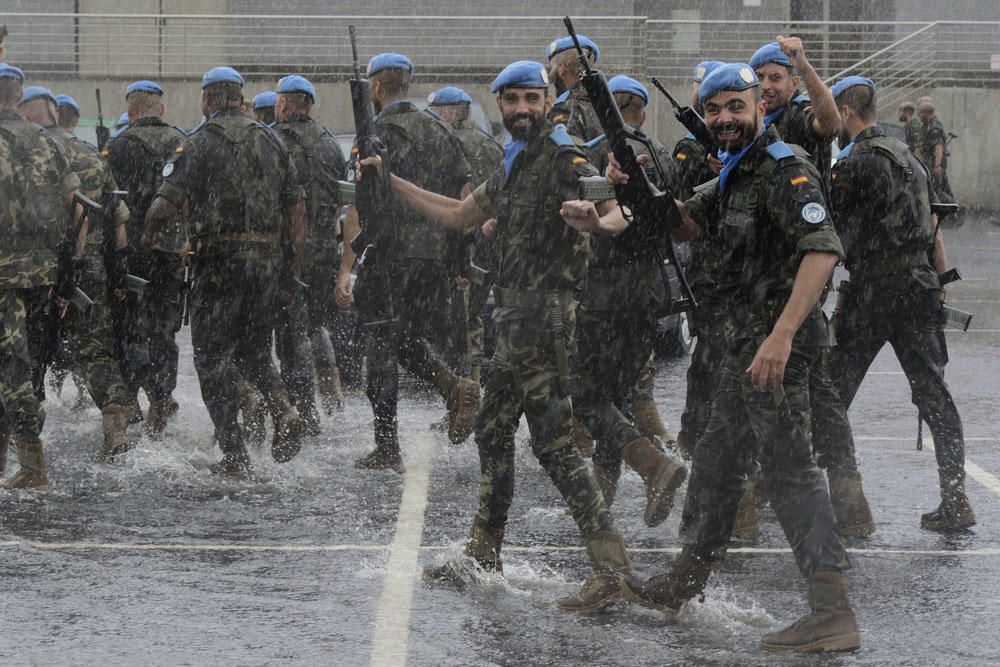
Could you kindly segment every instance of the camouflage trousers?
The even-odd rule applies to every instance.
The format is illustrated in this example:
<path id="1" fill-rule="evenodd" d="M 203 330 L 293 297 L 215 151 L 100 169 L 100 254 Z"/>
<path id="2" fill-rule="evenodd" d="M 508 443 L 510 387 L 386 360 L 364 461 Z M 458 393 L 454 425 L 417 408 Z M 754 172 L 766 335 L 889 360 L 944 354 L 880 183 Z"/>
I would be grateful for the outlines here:
<path id="1" fill-rule="evenodd" d="M 515 474 L 515 435 L 522 413 L 527 418 L 533 452 L 568 505 L 582 534 L 614 530 L 613 522 L 591 470 L 579 453 L 573 441 L 573 412 L 569 394 L 560 379 L 554 328 L 544 315 L 498 321 L 496 349 L 486 369 L 483 403 L 476 421 L 475 435 L 480 461 L 481 474 L 478 518 L 494 527 L 505 527 L 513 498 Z M 565 309 L 563 316 L 563 334 L 565 342 L 572 345 L 574 325 L 572 309 Z"/>
<path id="2" fill-rule="evenodd" d="M 141 298 L 129 295 L 131 302 L 128 314 L 128 337 L 125 368 L 132 374 L 130 380 L 142 387 L 151 400 L 164 401 L 168 399 L 176 387 L 179 351 L 175 336 L 182 326 L 184 289 L 182 260 L 174 254 L 155 251 L 140 257 L 132 271 L 149 281 Z"/>
<path id="3" fill-rule="evenodd" d="M 237 392 L 237 383 L 240 378 L 246 379 L 267 397 L 283 386 L 271 356 L 271 337 L 274 326 L 277 293 L 278 261 L 249 254 L 197 256 L 193 259 L 195 276 L 191 297 L 191 331 L 194 354 L 194 363 L 201 387 L 202 396 L 214 424 L 216 439 L 221 443 L 233 442 L 238 432 L 237 415 L 240 399 Z"/>
<path id="4" fill-rule="evenodd" d="M 831 361 L 833 354 L 833 348 L 822 348 L 816 361 L 811 369 L 809 386 L 814 452 L 819 466 L 825 470 L 838 470 L 844 472 L 856 472 L 858 468 L 852 429 L 847 414 L 847 407 L 841 397 L 831 373 Z"/>
<path id="5" fill-rule="evenodd" d="M 727 349 L 721 312 L 718 305 L 701 304 L 692 321 L 695 344 L 686 376 L 687 381 L 685 405 L 681 417 L 680 435 L 688 442 L 695 443 L 701 438 L 709 421 L 711 409 L 719 379 L 721 366 L 725 359 Z"/>
<path id="6" fill-rule="evenodd" d="M 810 370 L 817 358 L 817 349 L 794 347 L 786 368 L 781 392 L 763 393 L 755 390 L 745 369 L 750 366 L 758 346 L 753 340 L 744 340 L 728 353 L 723 364 L 708 426 L 696 446 L 682 519 L 682 541 L 708 560 L 721 559 L 727 548 L 739 502 L 744 493 L 748 473 L 756 459 L 760 461 L 764 488 L 792 549 L 801 572 L 807 576 L 816 571 L 842 571 L 849 567 L 843 541 L 837 527 L 825 480 L 813 458 L 809 390 Z"/>
<path id="7" fill-rule="evenodd" d="M 45 308 L 49 290 L 48 286 L 30 289 L 0 289 L 0 384 L 0 420 L 11 424 L 18 441 L 28 444 L 39 443 L 45 414 L 35 393 L 32 378 L 33 360 L 40 352 L 41 334 L 44 329 Z M 0 446 L 7 447 L 8 443 L 4 442 Z"/>
<path id="8" fill-rule="evenodd" d="M 638 396 L 637 385 L 642 375 L 646 373 L 651 381 L 653 375 L 647 372 L 652 354 L 656 323 L 650 311 L 595 311 L 581 306 L 577 314 L 578 349 L 576 359 L 578 380 L 574 388 L 574 413 L 587 429 L 596 443 L 594 462 L 609 470 L 620 470 L 623 447 L 641 436 L 634 425 L 628 409 L 629 398 L 642 401 L 643 396 Z"/>
<path id="9" fill-rule="evenodd" d="M 837 346 L 832 353 L 831 368 L 840 395 L 847 406 L 851 404 L 871 363 L 887 342 L 891 345 L 910 385 L 911 399 L 933 436 L 938 468 L 948 471 L 964 470 L 964 438 L 962 421 L 944 378 L 944 369 L 949 359 L 943 327 L 943 307 L 936 289 L 919 288 L 895 294 L 881 293 L 879 297 L 860 300 L 847 299 L 835 315 L 834 324 L 837 334 Z"/>
<path id="10" fill-rule="evenodd" d="M 310 338 L 310 316 L 306 301 L 301 296 L 290 306 L 278 309 L 275 322 L 275 348 L 280 364 L 280 375 L 283 383 L 288 391 L 293 404 L 297 408 L 304 403 L 314 399 L 315 377 L 313 366 L 313 348 Z"/>
<path id="11" fill-rule="evenodd" d="M 302 280 L 310 287 L 306 290 L 305 301 L 306 333 L 309 339 L 312 362 L 317 370 L 332 369 L 337 363 L 337 356 L 334 348 L 323 334 L 324 328 L 328 332 L 334 332 L 336 325 L 336 313 L 339 311 L 334 298 L 338 263 L 335 248 L 330 248 L 326 254 L 303 268 Z"/>

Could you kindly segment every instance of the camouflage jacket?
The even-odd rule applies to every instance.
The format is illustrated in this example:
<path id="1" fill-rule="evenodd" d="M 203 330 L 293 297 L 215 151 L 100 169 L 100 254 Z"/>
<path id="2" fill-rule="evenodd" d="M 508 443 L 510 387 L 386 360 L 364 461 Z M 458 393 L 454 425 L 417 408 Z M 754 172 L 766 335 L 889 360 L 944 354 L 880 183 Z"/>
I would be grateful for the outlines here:
<path id="1" fill-rule="evenodd" d="M 924 128 L 922 121 L 918 118 L 913 118 L 904 125 L 905 141 L 910 150 L 919 156 L 923 142 Z"/>
<path id="2" fill-rule="evenodd" d="M 590 141 L 603 133 L 598 117 L 581 83 L 579 81 L 575 86 L 557 97 L 548 115 L 553 124 L 562 124 L 566 126 L 567 132 L 581 144 Z"/>
<path id="3" fill-rule="evenodd" d="M 719 261 L 723 253 L 721 249 L 716 246 L 719 236 L 706 229 L 702 234 L 689 242 L 690 253 L 686 276 L 701 310 L 709 307 L 714 301 L 715 276 L 719 269 Z M 708 150 L 689 133 L 676 144 L 673 155 L 678 166 L 678 186 L 676 198 L 683 201 L 693 196 L 696 188 L 717 178 L 708 165 Z"/>
<path id="4" fill-rule="evenodd" d="M 156 116 L 137 119 L 121 133 L 110 140 L 102 153 L 106 158 L 119 187 L 129 193 L 125 200 L 130 212 L 129 241 L 133 249 L 138 249 L 137 242 L 144 228 L 146 214 L 154 199 L 162 180 L 163 167 L 184 139 L 186 135 L 177 128 L 169 125 Z M 181 212 L 163 229 L 165 240 L 156 246 L 159 251 L 177 252 L 186 240 L 186 222 Z"/>
<path id="5" fill-rule="evenodd" d="M 68 215 L 62 201 L 66 195 L 78 189 L 80 184 L 58 144 L 42 128 L 26 121 L 14 110 L 0 110 L 0 191 L 1 195 L 0 216 L 0 289 L 28 288 L 54 284 L 56 276 L 56 246 L 67 238 Z"/>
<path id="6" fill-rule="evenodd" d="M 685 202 L 689 214 L 710 233 L 719 235 L 718 246 L 722 251 L 717 282 L 718 298 L 727 305 L 726 326 L 727 339 L 731 342 L 749 338 L 761 340 L 769 334 L 788 301 L 803 254 L 814 251 L 834 253 L 843 258 L 843 250 L 829 215 L 819 174 L 802 151 L 796 152 L 782 141 L 774 127 L 768 127 L 729 174 L 725 190 L 721 192 L 718 181 Z M 831 341 L 822 308 L 817 303 L 796 334 L 793 343 L 804 346 L 828 346 Z"/>
<path id="7" fill-rule="evenodd" d="M 474 189 L 486 181 L 502 165 L 504 156 L 502 147 L 490 136 L 467 121 L 460 121 L 452 125 L 453 132 L 458 140 L 463 153 L 471 169 L 470 187 Z M 474 263 L 481 268 L 492 272 L 496 270 L 495 245 L 477 229 L 474 236 Z"/>
<path id="8" fill-rule="evenodd" d="M 260 253 L 271 258 L 276 257 L 282 229 L 284 212 L 304 200 L 303 190 L 284 144 L 273 130 L 241 114 L 238 109 L 222 109 L 184 140 L 162 169 L 164 179 L 157 193 L 179 208 L 188 202 L 195 221 L 199 255 L 241 252 Z"/>
<path id="9" fill-rule="evenodd" d="M 708 150 L 689 133 L 676 143 L 673 153 L 673 157 L 677 166 L 678 183 L 676 197 L 682 201 L 694 195 L 694 188 L 711 180 L 716 176 L 708 165 Z"/>
<path id="10" fill-rule="evenodd" d="M 348 168 L 339 144 L 331 133 L 306 116 L 297 116 L 275 123 L 272 127 L 283 140 L 303 187 L 307 213 L 308 227 L 304 263 L 310 266 L 318 261 L 332 261 L 337 243 L 337 222 L 341 205 L 337 188 L 337 180 L 346 180 Z"/>
<path id="11" fill-rule="evenodd" d="M 770 123 L 776 128 L 781 138 L 787 143 L 798 145 L 807 152 L 813 164 L 820 173 L 824 184 L 828 183 L 831 164 L 831 139 L 814 137 L 812 128 L 815 115 L 809 98 L 804 95 L 799 95 L 787 104 L 777 118 Z"/>
<path id="12" fill-rule="evenodd" d="M 928 171 L 903 142 L 888 136 L 882 128 L 875 126 L 862 131 L 839 154 L 831 175 L 831 200 L 835 225 L 846 251 L 845 267 L 851 272 L 851 281 L 877 282 L 919 267 L 930 267 L 926 252 L 933 243 L 930 203 L 931 199 Z"/>
<path id="13" fill-rule="evenodd" d="M 580 198 L 579 177 L 599 174 L 587 159 L 583 151 L 563 129 L 556 129 L 547 121 L 535 137 L 529 140 L 512 161 L 509 172 L 502 167 L 472 193 L 478 207 L 498 221 L 494 240 L 498 253 L 497 287 L 520 292 L 564 292 L 577 290 L 582 286 L 590 253 L 590 234 L 577 232 L 565 223 L 559 212 L 564 201 Z M 496 314 L 498 318 L 518 314 L 504 311 Z"/>
<path id="14" fill-rule="evenodd" d="M 389 169 L 395 174 L 429 191 L 458 199 L 472 171 L 464 156 L 456 138 L 446 124 L 433 114 L 419 110 L 413 103 L 403 100 L 384 107 L 375 119 L 375 133 L 386 144 Z M 457 233 L 421 216 L 410 208 L 396 205 L 391 227 L 396 231 L 400 245 L 398 252 L 404 257 L 447 262 Z"/>
<path id="15" fill-rule="evenodd" d="M 940 145 L 945 146 L 944 155 L 942 158 L 942 166 L 946 165 L 944 156 L 947 156 L 947 138 L 944 126 L 936 117 L 932 117 L 927 125 L 921 124 L 920 145 L 920 157 L 928 169 L 933 169 L 935 165 L 935 146 Z"/>

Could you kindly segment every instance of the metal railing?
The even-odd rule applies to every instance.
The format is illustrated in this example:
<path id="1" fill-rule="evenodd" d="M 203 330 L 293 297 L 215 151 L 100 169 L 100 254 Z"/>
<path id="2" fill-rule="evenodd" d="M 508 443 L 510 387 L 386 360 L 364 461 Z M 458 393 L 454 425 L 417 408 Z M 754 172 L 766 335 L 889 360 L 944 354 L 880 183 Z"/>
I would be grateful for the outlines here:
<path id="1" fill-rule="evenodd" d="M 351 69 L 346 26 L 357 24 L 362 55 L 369 56 L 388 49 L 408 53 L 424 80 L 488 81 L 501 68 L 517 58 L 543 60 L 548 42 L 564 34 L 561 17 L 483 16 L 360 16 L 11 13 L 1 19 L 9 26 L 8 59 L 24 67 L 33 77 L 128 78 L 151 76 L 167 79 L 192 79 L 219 63 L 235 66 L 248 77 L 273 78 L 295 71 L 323 80 L 344 79 Z M 757 47 L 780 34 L 802 36 L 811 61 L 824 78 L 842 72 L 866 73 L 882 80 L 891 79 L 900 91 L 937 86 L 1000 86 L 1000 63 L 990 63 L 994 54 L 1000 54 L 1000 22 L 838 22 L 649 20 L 640 16 L 593 16 L 574 19 L 579 30 L 602 45 L 601 68 L 610 73 L 625 72 L 680 82 L 689 80 L 694 65 L 703 58 L 745 62 Z"/>

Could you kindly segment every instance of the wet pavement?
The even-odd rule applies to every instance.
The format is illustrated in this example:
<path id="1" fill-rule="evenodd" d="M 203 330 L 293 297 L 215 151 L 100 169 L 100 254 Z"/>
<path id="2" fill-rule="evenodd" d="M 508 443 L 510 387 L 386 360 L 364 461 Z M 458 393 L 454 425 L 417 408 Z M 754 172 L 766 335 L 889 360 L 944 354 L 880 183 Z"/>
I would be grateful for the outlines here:
<path id="1" fill-rule="evenodd" d="M 673 627 L 650 611 L 625 606 L 593 617 L 573 617 L 555 610 L 553 599 L 573 591 L 589 572 L 577 533 L 550 481 L 525 447 L 519 447 L 517 491 L 507 535 L 505 579 L 482 577 L 462 591 L 428 587 L 419 580 L 419 567 L 459 553 L 478 495 L 478 461 L 472 442 L 456 447 L 427 426 L 442 417 L 444 405 L 418 389 L 407 390 L 400 427 L 408 475 L 360 472 L 351 463 L 370 448 L 370 412 L 365 397 L 356 392 L 293 462 L 278 467 L 263 450 L 254 454 L 260 480 L 229 483 L 207 472 L 219 454 L 210 447 L 210 428 L 190 359 L 190 343 L 185 329 L 177 416 L 161 444 L 135 433 L 139 446 L 114 468 L 96 464 L 100 417 L 96 409 L 70 412 L 76 393 L 69 382 L 62 397 L 49 399 L 45 436 L 54 487 L 43 499 L 26 493 L 0 495 L 3 609 L 0 619 L 0 664 L 155 665 L 383 665 L 996 665 L 1000 661 L 1000 436 L 995 399 L 1000 389 L 1000 228 L 974 222 L 946 232 L 950 257 L 967 279 L 948 290 L 951 304 L 976 314 L 970 332 L 948 332 L 951 362 L 946 373 L 966 426 L 970 497 L 980 522 L 972 530 L 947 537 L 919 529 L 919 514 L 937 506 L 936 470 L 927 432 L 924 451 L 916 451 L 916 418 L 905 379 L 888 347 L 878 358 L 850 413 L 878 533 L 866 540 L 852 541 L 850 587 L 864 635 L 861 651 L 825 657 L 767 654 L 756 647 L 760 635 L 783 626 L 805 611 L 804 586 L 772 513 L 762 511 L 762 535 L 755 543 L 739 545 L 711 581 L 704 602 L 689 605 Z M 641 570 L 667 564 L 678 548 L 676 512 L 657 530 L 644 527 L 640 479 L 627 471 L 612 510 Z M 670 425 L 678 424 L 687 358 L 661 361 L 656 394 Z"/>

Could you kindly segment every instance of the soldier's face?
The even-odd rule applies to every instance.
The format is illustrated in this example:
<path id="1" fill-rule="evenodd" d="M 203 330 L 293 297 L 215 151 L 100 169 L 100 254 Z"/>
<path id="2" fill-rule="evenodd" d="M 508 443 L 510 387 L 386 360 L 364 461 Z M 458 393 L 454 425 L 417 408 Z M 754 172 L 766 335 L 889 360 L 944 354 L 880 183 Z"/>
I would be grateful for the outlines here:
<path id="1" fill-rule="evenodd" d="M 934 115 L 934 111 L 929 109 L 918 109 L 918 115 L 922 122 L 926 125 L 932 119 Z"/>
<path id="2" fill-rule="evenodd" d="M 901 123 L 907 123 L 911 120 L 912 116 L 911 112 L 907 110 L 898 110 L 898 118 Z"/>
<path id="3" fill-rule="evenodd" d="M 776 63 L 768 63 L 755 70 L 760 82 L 761 97 L 767 104 L 767 111 L 771 112 L 781 108 L 789 103 L 797 91 L 800 77 L 791 75 L 789 68 Z"/>
<path id="4" fill-rule="evenodd" d="M 534 89 L 506 88 L 497 96 L 497 103 L 503 119 L 504 126 L 515 140 L 527 140 L 536 134 L 543 124 L 551 104 L 547 89 Z"/>
<path id="5" fill-rule="evenodd" d="M 730 153 L 737 152 L 754 141 L 759 133 L 766 104 L 763 99 L 755 100 L 754 88 L 742 91 L 721 91 L 706 101 L 704 105 L 706 127 L 719 147 Z"/>
<path id="6" fill-rule="evenodd" d="M 567 88 L 563 74 L 565 67 L 557 58 L 550 62 L 548 74 L 550 82 L 552 83 L 556 90 L 556 94 L 559 95 L 563 93 Z"/>

